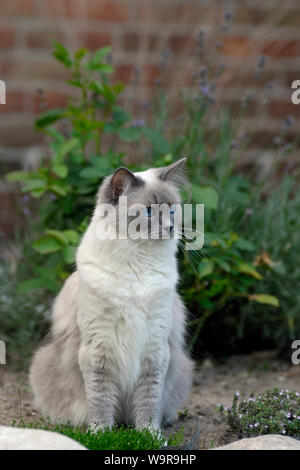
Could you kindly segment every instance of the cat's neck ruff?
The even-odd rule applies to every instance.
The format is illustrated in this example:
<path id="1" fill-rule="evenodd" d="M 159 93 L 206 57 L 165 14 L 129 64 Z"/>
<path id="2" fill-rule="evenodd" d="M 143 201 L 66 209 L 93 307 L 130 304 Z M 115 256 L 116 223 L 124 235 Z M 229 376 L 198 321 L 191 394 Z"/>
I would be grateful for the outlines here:
<path id="1" fill-rule="evenodd" d="M 77 253 L 77 261 L 79 268 L 82 263 L 91 263 L 102 268 L 106 267 L 110 270 L 127 271 L 130 266 L 134 269 L 137 267 L 144 270 L 159 270 L 170 269 L 176 262 L 176 256 L 178 240 L 174 239 L 166 240 L 138 240 L 126 239 L 122 240 L 116 239 L 99 239 L 94 225 L 92 222 L 83 238 Z"/>

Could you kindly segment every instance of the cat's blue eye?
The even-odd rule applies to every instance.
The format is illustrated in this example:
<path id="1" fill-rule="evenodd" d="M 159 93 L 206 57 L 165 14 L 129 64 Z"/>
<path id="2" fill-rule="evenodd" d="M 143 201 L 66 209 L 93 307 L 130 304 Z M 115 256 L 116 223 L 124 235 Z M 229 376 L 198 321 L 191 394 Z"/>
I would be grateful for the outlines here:
<path id="1" fill-rule="evenodd" d="M 176 209 L 176 205 L 172 205 L 170 208 L 170 214 L 173 215 L 174 214 Z"/>
<path id="2" fill-rule="evenodd" d="M 148 217 L 151 217 L 152 213 L 151 207 L 147 207 L 143 209 L 144 214 Z"/>

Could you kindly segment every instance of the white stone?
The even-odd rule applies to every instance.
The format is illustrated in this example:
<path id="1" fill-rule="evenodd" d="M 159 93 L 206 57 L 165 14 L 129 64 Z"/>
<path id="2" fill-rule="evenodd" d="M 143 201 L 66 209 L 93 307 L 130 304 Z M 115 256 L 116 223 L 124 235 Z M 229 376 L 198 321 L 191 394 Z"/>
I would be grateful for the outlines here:
<path id="1" fill-rule="evenodd" d="M 86 448 L 76 441 L 59 433 L 35 429 L 17 428 L 2 426 L 0 426 L 0 450 L 87 450 Z"/>
<path id="2" fill-rule="evenodd" d="M 290 437 L 278 435 L 274 434 L 275 435 L 264 435 L 256 437 L 242 439 L 234 442 L 230 444 L 213 449 L 211 450 L 300 450 L 300 441 L 297 440 Z"/>

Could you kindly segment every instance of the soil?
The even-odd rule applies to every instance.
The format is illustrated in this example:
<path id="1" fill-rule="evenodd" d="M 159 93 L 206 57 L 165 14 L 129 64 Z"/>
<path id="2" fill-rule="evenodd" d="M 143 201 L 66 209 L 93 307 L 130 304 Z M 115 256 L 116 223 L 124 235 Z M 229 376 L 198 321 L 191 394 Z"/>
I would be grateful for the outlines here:
<path id="1" fill-rule="evenodd" d="M 252 391 L 262 392 L 274 387 L 300 391 L 300 366 L 293 366 L 276 358 L 276 352 L 267 351 L 254 353 L 250 355 L 236 356 L 231 357 L 224 365 L 216 364 L 209 359 L 196 364 L 193 389 L 187 404 L 187 410 L 173 425 L 166 428 L 166 433 L 172 433 L 184 427 L 184 437 L 183 442 L 188 441 L 199 426 L 200 430 L 200 448 L 205 449 L 227 444 L 239 438 L 222 420 L 219 414 L 216 410 L 216 406 L 221 403 L 225 406 L 231 404 L 234 393 L 238 390 L 246 398 Z M 5 366 L 0 366 L 0 425 L 12 425 L 22 420 L 26 423 L 38 421 L 41 417 L 33 405 L 32 394 L 27 381 L 27 374 L 23 372 L 17 373 L 10 370 Z"/>

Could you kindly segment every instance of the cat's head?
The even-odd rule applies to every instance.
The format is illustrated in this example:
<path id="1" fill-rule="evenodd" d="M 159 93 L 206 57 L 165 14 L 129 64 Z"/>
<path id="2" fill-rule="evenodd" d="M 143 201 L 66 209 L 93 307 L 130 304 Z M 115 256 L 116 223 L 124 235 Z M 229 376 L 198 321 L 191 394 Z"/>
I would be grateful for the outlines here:
<path id="1" fill-rule="evenodd" d="M 186 157 L 166 167 L 154 168 L 141 172 L 134 173 L 124 167 L 119 168 L 110 176 L 106 178 L 100 187 L 96 211 L 101 220 L 107 224 L 109 229 L 113 229 L 115 224 L 117 237 L 125 238 L 124 225 L 126 221 L 126 238 L 154 240 L 161 239 L 172 239 L 181 221 L 180 190 L 185 181 L 184 174 L 184 169 Z M 108 215 L 109 207 L 113 211 Z"/>

